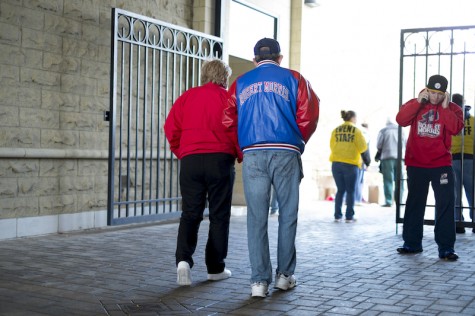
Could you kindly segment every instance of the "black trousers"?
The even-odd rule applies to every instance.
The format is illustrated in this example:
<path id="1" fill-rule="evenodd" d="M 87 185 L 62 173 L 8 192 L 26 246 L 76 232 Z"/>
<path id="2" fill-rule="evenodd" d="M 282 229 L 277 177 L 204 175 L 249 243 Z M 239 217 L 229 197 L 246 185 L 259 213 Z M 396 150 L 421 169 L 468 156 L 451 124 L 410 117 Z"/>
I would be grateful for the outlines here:
<path id="1" fill-rule="evenodd" d="M 435 240 L 438 246 L 439 253 L 442 254 L 446 251 L 454 251 L 454 246 L 456 238 L 454 214 L 454 174 L 451 166 L 446 167 L 430 168 L 407 167 L 408 198 L 407 196 L 402 235 L 405 245 L 414 249 L 422 249 L 423 229 L 423 225 L 428 192 L 430 183 L 434 192 L 435 202 L 435 223 L 434 228 Z"/>
<path id="2" fill-rule="evenodd" d="M 232 155 L 221 153 L 212 153 L 208 154 L 198 154 L 186 156 L 181 160 L 180 181 L 180 186 L 182 197 L 182 212 L 178 232 L 176 254 L 176 264 L 181 261 L 187 261 L 191 268 L 194 263 L 192 257 L 196 249 L 197 244 L 199 227 L 202 221 L 207 199 L 209 204 L 209 219 L 210 223 L 205 254 L 205 261 L 208 273 L 212 274 L 224 272 L 225 264 L 224 259 L 227 257 L 232 194 L 235 175 L 234 165 L 235 159 Z"/>

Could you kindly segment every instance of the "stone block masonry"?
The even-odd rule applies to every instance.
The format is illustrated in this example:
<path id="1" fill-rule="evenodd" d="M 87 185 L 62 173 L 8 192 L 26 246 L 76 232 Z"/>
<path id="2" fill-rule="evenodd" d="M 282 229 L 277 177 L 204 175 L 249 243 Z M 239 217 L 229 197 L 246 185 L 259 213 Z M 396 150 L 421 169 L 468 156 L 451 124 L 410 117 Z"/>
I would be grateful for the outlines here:
<path id="1" fill-rule="evenodd" d="M 109 124 L 103 120 L 103 112 L 109 109 L 110 74 L 111 8 L 116 7 L 188 28 L 193 27 L 193 0 L 168 1 L 164 0 L 136 1 L 132 0 L 62 0 L 40 1 L 33 0 L 15 1 L 0 1 L 0 215 L 1 239 L 79 229 L 83 229 L 106 225 L 107 187 L 107 167 Z"/>

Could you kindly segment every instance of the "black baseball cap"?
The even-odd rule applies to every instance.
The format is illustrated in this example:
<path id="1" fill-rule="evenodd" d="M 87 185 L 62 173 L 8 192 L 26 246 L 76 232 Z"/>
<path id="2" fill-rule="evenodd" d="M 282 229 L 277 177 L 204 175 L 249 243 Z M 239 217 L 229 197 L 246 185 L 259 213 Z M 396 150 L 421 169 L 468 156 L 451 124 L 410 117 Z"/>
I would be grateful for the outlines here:
<path id="1" fill-rule="evenodd" d="M 263 38 L 257 42 L 254 48 L 254 54 L 255 56 L 264 57 L 276 56 L 280 55 L 280 47 L 279 42 L 271 38 Z"/>
<path id="2" fill-rule="evenodd" d="M 434 75 L 430 77 L 427 85 L 427 89 L 439 92 L 445 93 L 448 85 L 448 81 L 444 76 L 438 75 Z"/>

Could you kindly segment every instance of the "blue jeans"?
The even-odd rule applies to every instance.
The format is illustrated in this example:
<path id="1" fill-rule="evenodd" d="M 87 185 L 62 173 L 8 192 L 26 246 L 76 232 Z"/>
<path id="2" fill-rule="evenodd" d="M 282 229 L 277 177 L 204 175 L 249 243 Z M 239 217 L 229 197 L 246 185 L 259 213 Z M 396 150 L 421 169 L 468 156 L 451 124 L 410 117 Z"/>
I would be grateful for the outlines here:
<path id="1" fill-rule="evenodd" d="M 332 162 L 332 173 L 337 187 L 337 191 L 335 199 L 335 207 L 334 216 L 336 220 L 342 218 L 342 211 L 343 197 L 346 192 L 346 213 L 345 215 L 346 219 L 353 219 L 354 213 L 355 191 L 357 183 L 357 178 L 359 171 L 358 166 L 345 163 L 337 162 Z"/>
<path id="2" fill-rule="evenodd" d="M 357 180 L 357 184 L 355 188 L 355 202 L 357 203 L 361 203 L 363 199 L 362 194 L 363 196 L 364 180 L 364 175 L 365 171 L 363 166 L 362 168 L 358 170 Z"/>
<path id="3" fill-rule="evenodd" d="M 473 159 L 463 159 L 463 176 L 462 173 L 462 160 L 453 160 L 452 165 L 454 170 L 455 176 L 455 204 L 456 202 L 455 219 L 457 221 L 464 221 L 463 212 L 461 206 L 461 196 L 458 195 L 462 192 L 462 181 L 465 193 L 470 209 L 469 213 L 472 220 L 473 218 L 472 210 L 473 188 L 473 181 L 472 177 L 473 171 Z"/>
<path id="4" fill-rule="evenodd" d="M 251 283 L 258 282 L 266 282 L 271 285 L 272 279 L 272 267 L 270 257 L 268 233 L 268 214 L 271 189 L 271 184 L 275 188 L 279 201 L 277 256 L 277 264 L 276 273 L 282 273 L 286 275 L 293 275 L 296 265 L 296 254 L 295 241 L 297 226 L 300 181 L 303 177 L 303 172 L 300 154 L 295 152 L 282 150 L 258 150 L 244 153 L 243 166 L 243 184 L 247 207 L 247 224 L 248 246 L 251 269 Z"/>
<path id="5" fill-rule="evenodd" d="M 278 210 L 279 206 L 278 205 L 277 195 L 274 188 L 272 190 L 270 205 L 271 210 L 271 214 L 276 214 Z"/>

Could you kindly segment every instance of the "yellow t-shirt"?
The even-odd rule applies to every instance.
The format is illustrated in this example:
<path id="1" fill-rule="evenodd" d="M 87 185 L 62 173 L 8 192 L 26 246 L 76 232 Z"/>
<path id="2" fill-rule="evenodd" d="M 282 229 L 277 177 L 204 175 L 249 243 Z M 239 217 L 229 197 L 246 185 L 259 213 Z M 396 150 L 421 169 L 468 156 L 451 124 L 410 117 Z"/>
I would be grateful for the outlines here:
<path id="1" fill-rule="evenodd" d="M 332 131 L 330 142 L 330 146 L 331 150 L 330 159 L 331 162 L 343 162 L 361 167 L 362 163 L 361 153 L 367 150 L 367 144 L 365 138 L 360 130 L 353 123 L 348 121 L 339 126 Z"/>
<path id="2" fill-rule="evenodd" d="M 463 154 L 473 154 L 473 138 L 474 130 L 473 132 L 474 124 L 474 117 L 470 116 L 467 120 L 466 118 L 464 124 L 464 129 L 458 135 L 452 136 L 452 143 L 451 150 L 452 154 L 462 154 L 462 132 L 464 133 L 463 140 Z"/>

